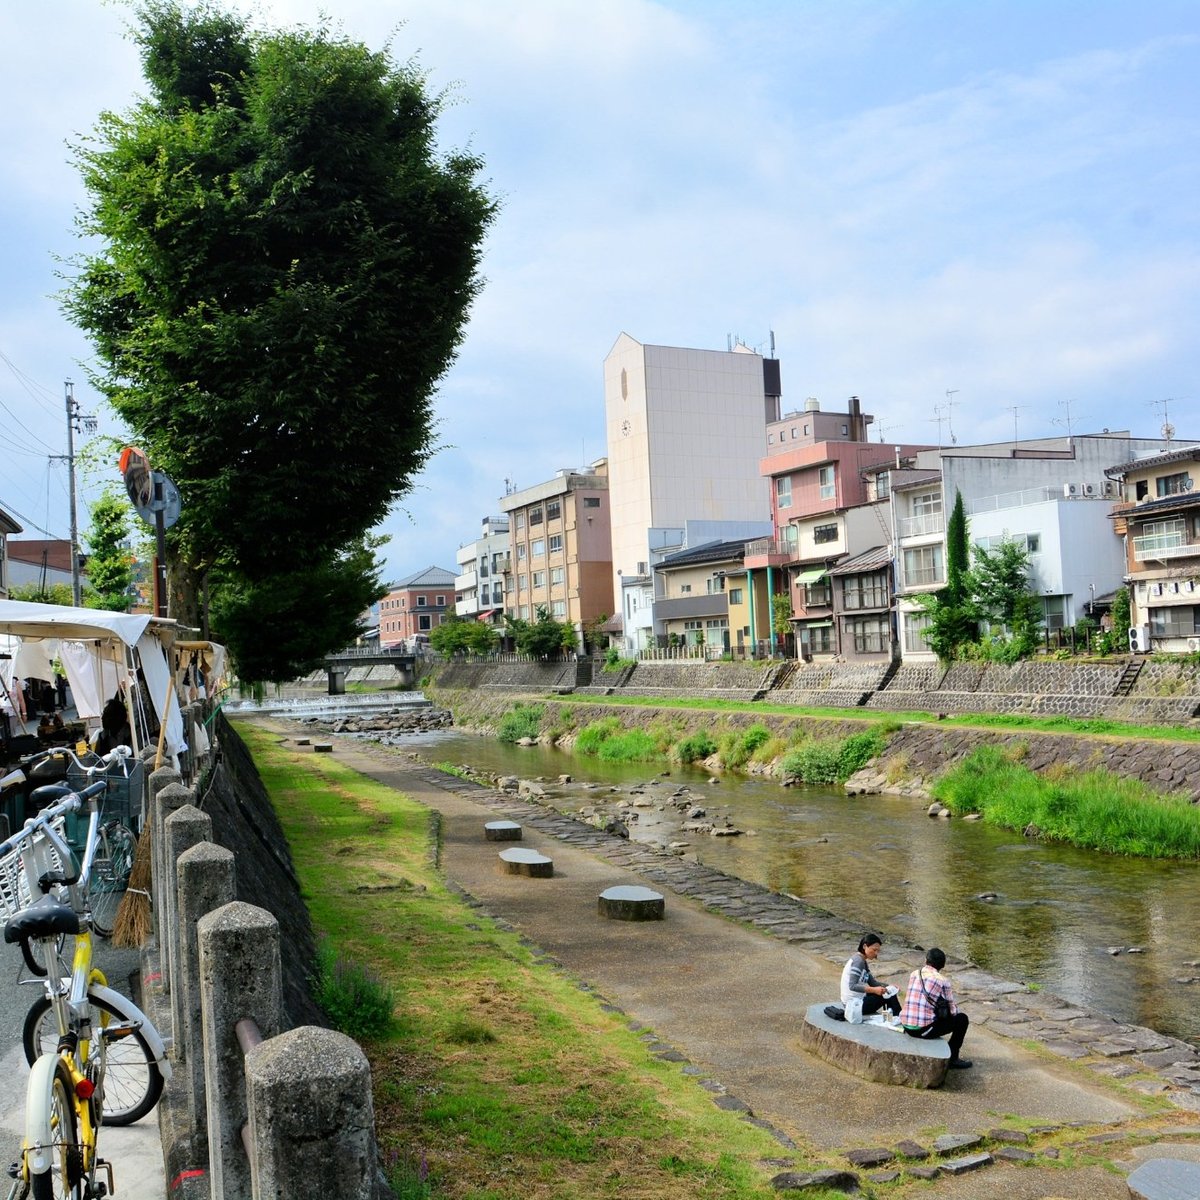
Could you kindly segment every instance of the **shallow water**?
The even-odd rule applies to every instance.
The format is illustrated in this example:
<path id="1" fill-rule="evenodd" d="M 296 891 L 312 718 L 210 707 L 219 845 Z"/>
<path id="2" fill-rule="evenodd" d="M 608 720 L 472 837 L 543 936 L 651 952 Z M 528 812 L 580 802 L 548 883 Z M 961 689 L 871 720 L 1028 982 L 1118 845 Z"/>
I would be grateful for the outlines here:
<path id="1" fill-rule="evenodd" d="M 706 771 L 673 767 L 670 779 L 700 792 L 709 817 L 725 817 L 754 836 L 720 838 L 679 833 L 680 813 L 644 808 L 629 826 L 632 837 L 661 844 L 689 841 L 687 853 L 730 874 L 802 898 L 839 915 L 924 946 L 936 945 L 1001 977 L 1036 984 L 1068 1000 L 1176 1036 L 1200 1041 L 1200 864 L 1129 859 L 1039 843 L 974 822 L 930 819 L 921 801 L 887 796 L 850 797 L 822 788 L 783 788 L 772 782 L 730 775 L 712 787 Z M 484 771 L 554 779 L 560 774 L 621 787 L 653 779 L 661 767 L 614 765 L 540 746 L 521 748 L 451 730 L 403 738 L 402 744 L 428 760 L 467 764 Z M 573 806 L 610 799 L 603 791 L 584 795 L 572 788 Z"/>

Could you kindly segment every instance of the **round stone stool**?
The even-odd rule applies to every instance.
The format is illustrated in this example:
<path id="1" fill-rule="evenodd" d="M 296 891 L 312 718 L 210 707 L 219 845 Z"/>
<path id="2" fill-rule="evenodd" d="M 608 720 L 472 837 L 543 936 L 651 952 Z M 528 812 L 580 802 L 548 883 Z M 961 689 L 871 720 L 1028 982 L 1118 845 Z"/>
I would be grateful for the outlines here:
<path id="1" fill-rule="evenodd" d="M 552 859 L 534 850 L 525 848 L 511 848 L 499 852 L 500 866 L 501 871 L 507 874 L 519 875 L 535 878 L 549 878 L 553 876 L 553 863 Z"/>
<path id="2" fill-rule="evenodd" d="M 601 893 L 598 903 L 599 915 L 614 920 L 639 921 L 662 920 L 665 914 L 665 901 L 663 895 L 645 887 L 629 885 L 613 886 Z"/>
<path id="3" fill-rule="evenodd" d="M 490 841 L 509 841 L 522 840 L 522 828 L 517 822 L 502 820 L 486 823 L 484 829 L 486 839 Z"/>

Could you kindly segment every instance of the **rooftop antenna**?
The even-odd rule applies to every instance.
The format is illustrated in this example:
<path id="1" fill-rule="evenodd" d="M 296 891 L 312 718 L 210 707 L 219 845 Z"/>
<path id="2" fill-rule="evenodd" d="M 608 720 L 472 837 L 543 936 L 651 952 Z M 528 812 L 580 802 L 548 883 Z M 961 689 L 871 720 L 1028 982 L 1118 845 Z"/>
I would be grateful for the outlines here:
<path id="1" fill-rule="evenodd" d="M 880 444 L 884 442 L 884 435 L 897 427 L 894 425 L 881 425 L 878 427 L 879 439 Z"/>
<path id="2" fill-rule="evenodd" d="M 957 393 L 959 389 L 949 389 L 945 393 L 947 399 L 946 406 L 948 431 L 950 435 L 951 445 L 957 444 L 957 439 L 953 432 L 952 421 L 952 410 L 955 403 L 953 398 Z"/>
<path id="3" fill-rule="evenodd" d="M 1175 433 L 1175 429 L 1169 419 L 1169 407 L 1174 401 L 1172 397 L 1158 401 L 1151 401 L 1152 406 L 1161 408 L 1163 422 L 1161 428 L 1161 432 L 1169 447 Z"/>
<path id="4" fill-rule="evenodd" d="M 1018 447 L 1019 443 L 1018 428 L 1018 413 L 1028 406 L 1020 405 L 1009 406 L 1013 414 L 1014 428 L 1014 452 Z"/>
<path id="5" fill-rule="evenodd" d="M 1071 406 L 1074 401 L 1070 399 L 1058 402 L 1059 407 L 1064 410 L 1064 417 L 1052 419 L 1053 424 L 1065 427 L 1067 431 L 1067 435 L 1069 439 L 1073 436 L 1073 425 L 1071 411 Z"/>

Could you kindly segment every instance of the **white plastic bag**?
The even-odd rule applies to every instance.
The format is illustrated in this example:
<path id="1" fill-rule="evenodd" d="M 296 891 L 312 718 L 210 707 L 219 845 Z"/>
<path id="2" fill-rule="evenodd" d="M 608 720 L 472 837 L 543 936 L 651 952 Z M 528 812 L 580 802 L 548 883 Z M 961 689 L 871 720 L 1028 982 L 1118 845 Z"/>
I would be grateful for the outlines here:
<path id="1" fill-rule="evenodd" d="M 859 1024 L 863 1022 L 863 996 L 857 993 L 851 995 L 845 1006 L 845 1019 L 848 1023 Z"/>

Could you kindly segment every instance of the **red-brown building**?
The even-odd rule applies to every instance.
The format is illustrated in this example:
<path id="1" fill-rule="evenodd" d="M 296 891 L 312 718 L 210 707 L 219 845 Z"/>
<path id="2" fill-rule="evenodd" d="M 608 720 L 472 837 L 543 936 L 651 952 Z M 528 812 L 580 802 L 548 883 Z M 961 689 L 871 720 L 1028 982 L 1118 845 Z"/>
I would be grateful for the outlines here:
<path id="1" fill-rule="evenodd" d="M 379 639 L 381 648 L 396 647 L 413 649 L 427 639 L 431 630 L 441 624 L 455 608 L 455 572 L 435 566 L 430 566 L 407 579 L 394 583 L 379 605 Z"/>

